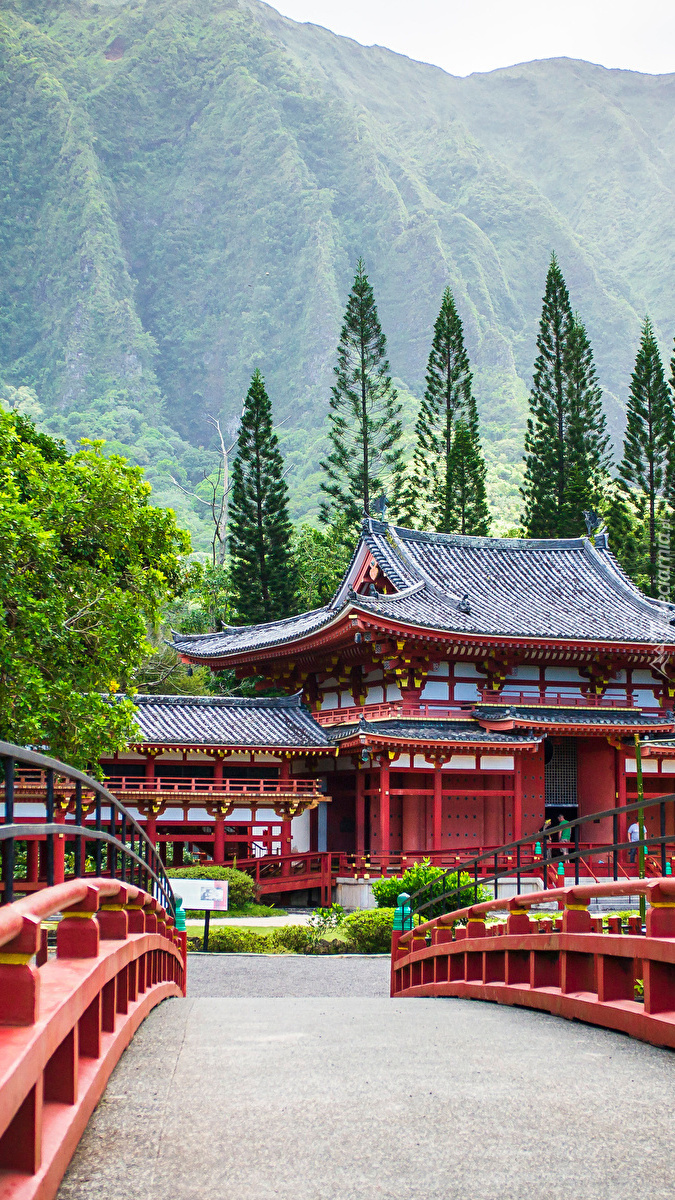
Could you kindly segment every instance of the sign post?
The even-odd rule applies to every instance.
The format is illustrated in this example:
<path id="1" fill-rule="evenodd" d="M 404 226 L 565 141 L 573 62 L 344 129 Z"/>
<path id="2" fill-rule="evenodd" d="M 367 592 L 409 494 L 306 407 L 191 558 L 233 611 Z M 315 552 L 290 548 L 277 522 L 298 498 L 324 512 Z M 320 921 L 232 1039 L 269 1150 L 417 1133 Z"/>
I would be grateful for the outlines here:
<path id="1" fill-rule="evenodd" d="M 184 910 L 195 910 L 204 912 L 203 952 L 208 951 L 211 911 L 228 911 L 228 899 L 229 885 L 227 880 L 191 879 L 169 879 L 175 896 L 180 895 Z"/>

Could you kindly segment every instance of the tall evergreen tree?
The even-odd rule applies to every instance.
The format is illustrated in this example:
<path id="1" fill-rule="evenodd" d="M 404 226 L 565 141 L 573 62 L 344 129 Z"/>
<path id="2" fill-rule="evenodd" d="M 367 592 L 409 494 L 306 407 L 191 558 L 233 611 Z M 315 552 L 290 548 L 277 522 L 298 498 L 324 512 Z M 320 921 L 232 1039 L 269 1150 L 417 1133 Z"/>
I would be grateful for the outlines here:
<path id="1" fill-rule="evenodd" d="M 287 487 L 283 475 L 283 462 L 273 428 L 271 406 L 261 374 L 256 369 L 245 401 L 237 446 L 237 455 L 232 470 L 232 499 L 230 509 L 230 533 L 231 575 L 238 618 L 246 623 L 265 622 L 283 618 L 292 611 L 295 588 L 295 575 L 291 549 L 292 528 L 288 515 Z"/>
<path id="2" fill-rule="evenodd" d="M 526 503 L 522 521 L 529 537 L 552 537 L 579 536 L 584 530 L 583 510 L 602 505 L 610 461 L 609 441 L 592 351 L 583 323 L 572 313 L 568 290 L 554 253 L 548 270 L 537 344 L 538 350 L 530 399 L 530 413 L 525 440 L 526 468 L 522 494 Z"/>
<path id="3" fill-rule="evenodd" d="M 486 470 L 476 430 L 463 416 L 456 419 L 454 435 L 448 461 L 444 531 L 485 537 L 489 532 L 490 516 L 487 504 L 485 480 Z"/>
<path id="4" fill-rule="evenodd" d="M 403 500 L 403 520 L 413 526 L 427 523 L 438 532 L 460 532 L 478 535 L 488 534 L 490 520 L 485 489 L 485 467 L 480 444 L 478 416 L 472 389 L 472 376 L 463 337 L 463 327 L 450 288 L 446 288 L 437 320 L 427 366 L 425 391 L 416 425 L 416 442 L 411 469 Z"/>
<path id="5" fill-rule="evenodd" d="M 606 505 L 607 492 L 612 455 L 602 400 L 602 391 L 597 378 L 592 349 L 583 322 L 575 315 L 570 326 L 564 364 L 565 374 L 565 426 L 564 433 L 566 465 L 562 510 L 560 516 L 561 530 L 578 536 L 584 529 L 584 511 L 589 509 L 602 510 Z"/>
<path id="6" fill-rule="evenodd" d="M 613 536 L 618 556 L 633 576 L 653 596 L 658 595 L 658 534 L 669 521 L 669 503 L 672 485 L 671 460 L 673 440 L 675 435 L 672 400 L 666 383 L 662 361 L 651 322 L 647 316 L 643 325 L 641 339 L 631 380 L 622 460 L 619 468 L 618 495 L 611 515 Z"/>
<path id="7" fill-rule="evenodd" d="M 366 275 L 363 259 L 359 259 L 353 286 L 348 299 L 338 347 L 334 386 L 331 390 L 328 435 L 332 450 L 321 464 L 325 477 L 320 486 L 326 498 L 320 508 L 322 520 L 328 523 L 345 516 L 350 523 L 357 523 L 376 498 L 385 490 L 393 516 L 397 512 L 400 500 L 403 466 L 401 440 L 400 404 L 391 379 L 385 339 L 379 321 L 373 291 Z"/>
<path id="8" fill-rule="evenodd" d="M 568 291 L 555 255 L 553 253 L 548 270 L 537 344 L 538 350 L 530 399 L 530 412 L 525 439 L 526 467 L 524 482 L 521 492 L 525 500 L 523 523 L 529 537 L 559 537 L 563 532 L 561 518 L 564 510 L 566 475 L 565 432 L 566 394 L 564 362 L 573 321 Z"/>

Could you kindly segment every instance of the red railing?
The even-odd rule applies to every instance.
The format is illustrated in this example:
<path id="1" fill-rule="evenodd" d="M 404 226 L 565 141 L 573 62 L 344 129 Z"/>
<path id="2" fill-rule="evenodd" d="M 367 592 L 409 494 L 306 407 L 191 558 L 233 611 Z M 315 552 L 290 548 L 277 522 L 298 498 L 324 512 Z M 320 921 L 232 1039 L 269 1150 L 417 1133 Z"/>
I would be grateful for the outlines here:
<path id="1" fill-rule="evenodd" d="M 110 775 L 106 780 L 107 787 L 117 792 L 155 793 L 159 792 L 188 793 L 199 793 L 219 795 L 293 795 L 314 797 L 321 794 L 323 782 L 319 779 L 303 779 L 294 777 L 287 780 L 272 779 L 226 778 L 218 782 L 210 778 L 164 776 L 159 774 L 153 779 L 136 776 Z M 41 771 L 18 773 L 15 784 L 15 793 L 26 799 L 26 793 L 42 794 L 46 786 L 46 781 Z M 54 791 L 73 790 L 73 785 L 57 779 Z M 3 790 L 0 784 L 0 797 Z"/>
<path id="2" fill-rule="evenodd" d="M 116 1063 L 143 1019 L 160 1000 L 185 994 L 185 934 L 176 932 L 165 912 L 147 892 L 109 878 L 89 881 L 79 880 L 53 887 L 0 909 L 0 1194 L 16 1200 L 47 1200 L 54 1196 L 76 1145 Z M 56 956 L 49 956 L 42 919 L 63 913 L 56 929 Z"/>
<path id="3" fill-rule="evenodd" d="M 276 854 L 237 859 L 236 866 L 254 877 L 262 895 L 308 888 L 321 888 L 323 905 L 331 904 L 331 890 L 337 878 L 373 880 L 383 877 L 400 877 L 414 864 L 427 860 L 452 872 L 473 866 L 477 853 L 490 853 L 490 862 L 483 864 L 477 878 L 479 882 L 494 869 L 505 874 L 516 871 L 516 856 L 511 854 L 478 850 L 474 848 L 456 851 L 421 851 L 417 853 L 378 855 L 360 855 L 337 852 L 301 852 L 288 855 Z M 569 863 L 543 866 L 534 844 L 527 852 L 521 851 L 519 873 L 531 881 L 544 880 L 544 870 L 549 888 L 556 888 L 556 882 L 574 876 L 575 866 Z M 592 866 L 584 859 L 580 860 L 581 874 L 595 880 L 611 877 L 613 866 L 609 854 L 604 862 L 593 862 Z M 637 865 L 618 863 L 618 871 L 623 878 L 636 882 Z M 646 868 L 648 876 L 655 877 L 661 873 L 658 858 L 647 857 Z M 595 843 L 579 843 L 580 850 L 592 854 Z"/>
<path id="4" fill-rule="evenodd" d="M 333 881 L 340 871 L 341 856 L 327 852 L 307 852 L 287 855 L 272 855 L 246 859 L 238 859 L 236 864 L 237 868 L 245 871 L 255 879 L 261 894 L 266 894 L 317 888 L 321 889 L 321 906 L 330 906 Z"/>
<path id="5" fill-rule="evenodd" d="M 418 719 L 452 719 L 465 714 L 466 709 L 478 704 L 498 704 L 504 706 L 512 705 L 601 708 L 630 708 L 635 707 L 630 700 L 612 697 L 579 697 L 560 692 L 521 691 L 517 692 L 499 693 L 483 690 L 476 701 L 453 701 L 429 700 L 416 703 L 397 701 L 321 710 L 314 713 L 316 720 L 323 726 L 356 722 L 362 716 L 369 720 L 405 718 Z"/>
<path id="6" fill-rule="evenodd" d="M 593 708 L 630 708 L 635 706 L 626 698 L 599 696 L 574 696 L 564 692 L 553 692 L 547 689 L 543 694 L 539 690 L 530 692 L 526 690 L 497 693 L 484 689 L 481 693 L 480 703 L 487 703 L 505 705 L 580 707 Z"/>
<path id="7" fill-rule="evenodd" d="M 492 900 L 442 915 L 407 932 L 395 931 L 392 937 L 391 995 L 396 997 L 455 996 L 524 1006 L 618 1030 L 644 1041 L 675 1048 L 675 877 L 591 884 L 518 895 L 508 900 Z M 648 902 L 645 937 L 640 916 L 629 918 L 625 935 L 619 918 L 610 919 L 608 931 L 604 933 L 602 918 L 589 916 L 588 906 L 591 899 L 644 894 Z M 552 902 L 564 905 L 564 916 L 531 921 L 527 909 Z M 486 927 L 485 916 L 501 910 L 509 912 L 506 923 Z"/>

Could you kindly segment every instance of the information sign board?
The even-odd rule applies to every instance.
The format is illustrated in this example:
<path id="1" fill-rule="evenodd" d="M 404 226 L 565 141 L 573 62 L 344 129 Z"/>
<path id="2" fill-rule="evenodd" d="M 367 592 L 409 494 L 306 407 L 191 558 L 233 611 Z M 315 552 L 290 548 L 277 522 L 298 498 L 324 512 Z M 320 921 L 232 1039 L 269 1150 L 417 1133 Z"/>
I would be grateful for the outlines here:
<path id="1" fill-rule="evenodd" d="M 220 911 L 226 911 L 228 907 L 228 880 L 193 879 L 179 878 L 170 880 L 174 894 L 181 897 L 183 910 Z"/>

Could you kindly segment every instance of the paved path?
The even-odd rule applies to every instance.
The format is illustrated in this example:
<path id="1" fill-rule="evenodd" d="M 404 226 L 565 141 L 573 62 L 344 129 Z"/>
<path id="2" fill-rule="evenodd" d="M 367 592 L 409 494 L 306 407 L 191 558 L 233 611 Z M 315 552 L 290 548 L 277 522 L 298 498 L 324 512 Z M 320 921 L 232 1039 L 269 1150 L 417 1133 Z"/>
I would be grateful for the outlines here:
<path id="1" fill-rule="evenodd" d="M 385 997 L 387 960 L 230 957 L 190 960 L 191 998 L 167 1001 L 147 1019 L 115 1071 L 59 1192 L 59 1200 L 624 1200 L 671 1200 L 675 1189 L 675 1130 L 672 1105 L 675 1055 L 611 1033 L 537 1013 L 463 1000 L 390 1000 Z"/>

